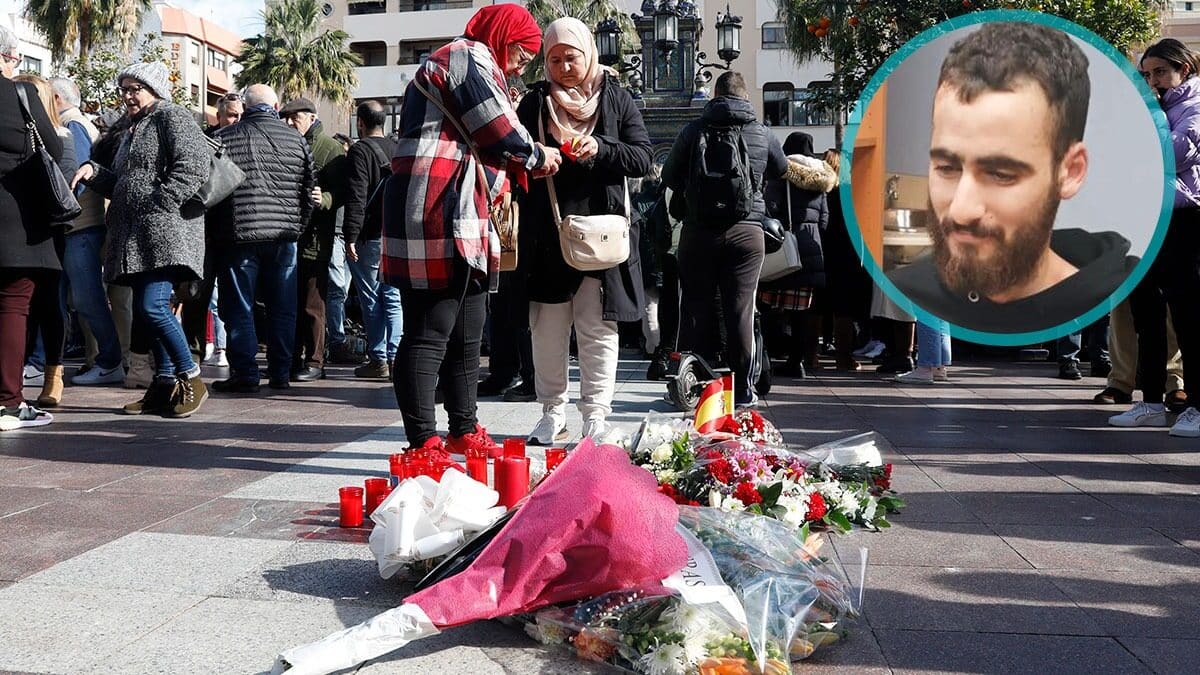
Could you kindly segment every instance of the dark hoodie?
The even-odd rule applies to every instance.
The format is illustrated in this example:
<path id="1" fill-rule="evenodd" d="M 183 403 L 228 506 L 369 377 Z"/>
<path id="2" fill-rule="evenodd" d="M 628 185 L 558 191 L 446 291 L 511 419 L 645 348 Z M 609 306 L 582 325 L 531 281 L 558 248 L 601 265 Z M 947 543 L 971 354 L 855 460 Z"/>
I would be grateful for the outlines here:
<path id="1" fill-rule="evenodd" d="M 1051 238 L 1051 249 L 1079 271 L 1057 284 L 1030 297 L 1002 304 L 983 298 L 972 299 L 966 295 L 958 295 L 943 285 L 937 273 L 932 253 L 888 274 L 889 279 L 913 302 L 921 308 L 955 325 L 971 330 L 994 333 L 1021 333 L 1044 330 L 1075 319 L 1102 303 L 1118 288 L 1137 264 L 1139 258 L 1128 255 L 1131 243 L 1118 233 L 1111 232 L 1091 233 L 1081 229 L 1072 228 L 1053 231 Z"/>
<path id="2" fill-rule="evenodd" d="M 673 145 L 670 153 L 664 164 L 662 175 L 664 184 L 679 193 L 685 193 L 692 166 L 692 154 L 702 130 L 706 125 L 725 126 L 742 125 L 742 135 L 746 143 L 756 184 L 761 186 L 750 214 L 744 221 L 762 222 L 766 211 L 761 188 L 765 179 L 779 178 L 788 170 L 787 160 L 779 140 L 763 125 L 757 121 L 753 107 L 748 100 L 727 96 L 722 96 L 714 99 L 707 104 L 700 118 L 686 125 Z"/>

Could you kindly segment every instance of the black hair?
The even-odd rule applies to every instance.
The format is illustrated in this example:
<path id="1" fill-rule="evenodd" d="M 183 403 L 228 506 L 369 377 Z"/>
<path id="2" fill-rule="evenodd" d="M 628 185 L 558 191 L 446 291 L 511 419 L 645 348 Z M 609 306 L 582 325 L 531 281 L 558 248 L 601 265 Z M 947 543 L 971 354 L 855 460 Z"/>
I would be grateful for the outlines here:
<path id="1" fill-rule="evenodd" d="M 1153 57 L 1163 59 L 1172 65 L 1176 71 L 1181 71 L 1185 65 L 1190 69 L 1186 76 L 1197 75 L 1200 70 L 1200 59 L 1182 42 L 1173 38 L 1165 38 L 1149 46 L 1142 56 L 1139 65 L 1143 64 L 1146 58 Z"/>
<path id="2" fill-rule="evenodd" d="M 381 128 L 385 125 L 386 119 L 386 113 L 382 105 L 378 101 L 372 100 L 367 100 L 357 106 L 356 113 L 357 119 L 363 122 L 364 126 L 369 130 Z"/>
<path id="3" fill-rule="evenodd" d="M 986 24 L 954 45 L 942 65 L 937 87 L 948 86 L 956 90 L 960 101 L 970 103 L 981 93 L 989 91 L 1012 91 L 1020 85 L 1031 82 L 1038 85 L 1047 99 L 1054 119 L 1051 134 L 1054 162 L 1060 161 L 1072 144 L 1083 139 L 1090 98 L 1090 82 L 1087 57 L 1068 35 L 1054 28 L 1025 22 L 996 22 Z"/>

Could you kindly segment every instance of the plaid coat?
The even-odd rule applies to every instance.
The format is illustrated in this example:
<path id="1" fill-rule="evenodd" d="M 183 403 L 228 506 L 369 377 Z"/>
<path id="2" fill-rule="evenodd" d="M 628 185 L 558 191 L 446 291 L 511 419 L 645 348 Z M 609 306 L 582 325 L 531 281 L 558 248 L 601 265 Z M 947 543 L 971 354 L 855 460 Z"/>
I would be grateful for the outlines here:
<path id="1" fill-rule="evenodd" d="M 509 189 L 509 172 L 535 169 L 544 163 L 543 154 L 519 122 L 508 97 L 505 77 L 487 44 L 458 38 L 434 52 L 406 89 L 400 121 L 399 138 L 384 196 L 383 256 L 380 269 L 386 284 L 403 289 L 447 289 L 453 281 L 456 259 L 464 259 L 473 277 L 487 277 L 491 291 L 497 288 L 500 250 L 498 236 L 488 218 L 489 205 Z M 452 122 L 415 87 L 418 82 L 452 114 L 456 116 L 483 158 L 487 186 L 482 185 L 470 147 Z"/>

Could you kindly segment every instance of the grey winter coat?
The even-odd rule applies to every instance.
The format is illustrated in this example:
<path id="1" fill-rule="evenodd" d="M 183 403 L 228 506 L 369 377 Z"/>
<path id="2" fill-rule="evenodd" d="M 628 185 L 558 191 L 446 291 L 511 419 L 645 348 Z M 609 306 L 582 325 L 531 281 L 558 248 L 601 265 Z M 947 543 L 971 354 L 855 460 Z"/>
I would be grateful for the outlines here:
<path id="1" fill-rule="evenodd" d="M 107 212 L 108 240 L 105 268 L 107 281 L 127 284 L 131 275 L 162 269 L 175 270 L 178 282 L 202 278 L 204 271 L 204 213 L 202 209 L 181 208 L 209 178 L 211 159 L 206 140 L 191 112 L 169 101 L 158 101 L 152 110 L 134 125 L 117 152 L 112 167 L 102 167 L 93 162 L 95 173 L 88 186 L 112 200 Z"/>

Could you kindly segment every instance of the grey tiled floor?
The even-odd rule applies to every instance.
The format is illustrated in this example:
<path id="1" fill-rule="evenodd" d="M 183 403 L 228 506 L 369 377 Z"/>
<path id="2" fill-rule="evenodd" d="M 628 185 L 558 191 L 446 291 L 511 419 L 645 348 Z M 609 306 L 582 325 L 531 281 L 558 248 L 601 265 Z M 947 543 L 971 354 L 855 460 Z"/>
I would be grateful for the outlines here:
<path id="1" fill-rule="evenodd" d="M 1102 381 L 1060 382 L 1052 365 L 974 363 L 953 368 L 954 382 L 946 386 L 900 388 L 871 373 L 821 372 L 807 380 L 779 382 L 764 406 L 792 444 L 806 446 L 875 429 L 908 506 L 887 533 L 859 533 L 834 539 L 833 548 L 844 558 L 869 549 L 865 612 L 848 640 L 817 653 L 802 672 L 1136 672 L 1193 673 L 1200 653 L 1200 440 L 1170 438 L 1164 430 L 1115 430 L 1103 424 L 1112 411 L 1089 403 Z M 405 443 L 388 386 L 357 381 L 337 367 L 326 381 L 295 387 L 285 395 L 213 398 L 198 417 L 184 421 L 120 417 L 110 411 L 131 397 L 120 389 L 69 389 L 56 423 L 45 429 L 0 436 L 0 670 L 46 673 L 260 672 L 278 651 L 353 624 L 399 602 L 408 587 L 379 579 L 365 541 L 367 531 L 336 528 L 335 488 L 383 471 L 385 457 Z M 560 653 L 543 651 L 518 631 L 491 622 L 456 629 L 358 669 L 363 673 L 513 674 L 601 672 Z M 645 364 L 624 361 L 613 420 L 629 429 L 649 409 L 667 411 L 660 385 L 637 379 Z M 496 436 L 527 433 L 539 415 L 538 405 L 483 401 L 480 417 Z M 569 427 L 578 434 L 581 421 L 574 412 Z"/>

